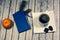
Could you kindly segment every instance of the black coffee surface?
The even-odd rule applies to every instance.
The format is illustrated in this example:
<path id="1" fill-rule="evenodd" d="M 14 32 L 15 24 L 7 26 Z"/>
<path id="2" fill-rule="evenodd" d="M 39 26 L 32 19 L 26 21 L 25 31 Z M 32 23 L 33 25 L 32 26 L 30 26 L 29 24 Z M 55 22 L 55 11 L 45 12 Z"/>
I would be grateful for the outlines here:
<path id="1" fill-rule="evenodd" d="M 48 23 L 50 19 L 48 15 L 47 14 L 43 14 L 39 16 L 39 21 L 42 23 Z"/>

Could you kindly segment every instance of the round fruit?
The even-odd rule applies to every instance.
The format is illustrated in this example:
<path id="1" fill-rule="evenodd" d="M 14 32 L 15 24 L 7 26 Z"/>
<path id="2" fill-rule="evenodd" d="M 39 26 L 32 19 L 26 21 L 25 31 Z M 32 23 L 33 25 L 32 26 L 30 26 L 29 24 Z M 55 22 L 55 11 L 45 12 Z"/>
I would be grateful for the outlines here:
<path id="1" fill-rule="evenodd" d="M 11 27 L 12 25 L 12 20 L 8 18 L 5 18 L 2 22 L 3 27 L 6 28 L 6 29 Z"/>

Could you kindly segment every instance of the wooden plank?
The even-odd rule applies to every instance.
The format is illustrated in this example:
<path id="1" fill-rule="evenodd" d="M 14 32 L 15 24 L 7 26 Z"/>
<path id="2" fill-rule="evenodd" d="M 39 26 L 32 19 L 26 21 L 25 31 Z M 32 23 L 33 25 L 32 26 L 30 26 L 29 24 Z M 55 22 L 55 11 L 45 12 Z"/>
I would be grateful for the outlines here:
<path id="1" fill-rule="evenodd" d="M 0 14 L 0 39 L 1 39 L 1 14 Z M 1 10 L 0 10 L 1 11 Z M 1 13 L 1 12 L 0 12 Z"/>
<path id="2" fill-rule="evenodd" d="M 38 34 L 34 34 L 33 36 L 33 40 L 38 40 Z"/>
<path id="3" fill-rule="evenodd" d="M 47 4 L 46 6 L 46 0 L 41 0 L 42 4 L 41 6 L 42 10 L 42 11 L 46 11 L 47 9 L 46 8 Z"/>
<path id="4" fill-rule="evenodd" d="M 13 17 L 12 18 L 12 19 L 14 23 L 13 29 L 12 32 L 12 39 L 10 40 L 18 40 L 18 31 L 15 23 Z M 17 0 L 12 0 L 12 5 L 13 11 L 12 15 L 13 14 L 16 12 L 17 6 L 17 2 L 18 4 Z"/>
<path id="5" fill-rule="evenodd" d="M 32 24 L 33 20 L 31 17 L 31 26 L 32 30 L 31 28 L 32 34 L 31 40 L 35 39 L 34 38 L 34 33 L 33 35 L 34 31 L 33 22 Z M 32 10 L 31 15 L 32 17 L 32 12 L 36 12 L 35 11 L 34 7 L 35 8 L 34 4 L 34 0 L 32 0 L 31 3 L 31 8 Z"/>
<path id="6" fill-rule="evenodd" d="M 4 4 L 2 0 L 0 7 L 0 40 L 1 40 L 1 24 L 2 18 L 3 8 L 4 10 L 3 6 Z"/>
<path id="7" fill-rule="evenodd" d="M 32 34 L 32 18 L 31 17 L 27 17 L 28 19 L 29 25 L 30 23 L 31 30 L 28 30 L 25 34 L 25 39 L 27 40 L 31 40 Z M 26 9 L 29 9 L 27 8 L 32 9 L 32 0 L 27 0 L 28 4 L 27 2 L 27 6 Z M 31 12 L 27 15 L 31 16 Z"/>
<path id="8" fill-rule="evenodd" d="M 37 0 L 36 4 L 37 8 L 37 10 L 36 8 L 37 12 L 40 12 L 40 3 L 41 5 L 40 1 L 42 0 Z"/>
<path id="9" fill-rule="evenodd" d="M 25 32 L 21 33 L 18 33 L 18 40 L 24 40 L 25 38 Z M 18 11 L 21 3 L 23 1 L 21 0 L 17 0 L 17 4 L 16 11 Z M 17 31 L 18 31 L 18 30 L 17 29 Z"/>
<path id="10" fill-rule="evenodd" d="M 59 14 L 59 21 L 60 19 L 60 13 Z M 60 0 L 59 2 L 59 8 L 60 6 Z M 60 31 L 59 32 L 59 38 L 60 36 Z M 60 9 L 58 10 L 60 11 Z M 60 24 L 60 20 L 59 23 Z M 60 28 L 58 29 L 60 30 Z M 60 38 L 58 39 L 60 40 Z M 59 25 L 59 26 L 60 26 L 60 25 Z"/>
<path id="11" fill-rule="evenodd" d="M 40 40 L 46 40 L 46 34 L 40 34 Z"/>
<path id="12" fill-rule="evenodd" d="M 40 3 L 41 5 L 40 0 L 35 0 L 33 1 L 34 3 L 33 2 L 34 6 L 32 7 L 34 7 L 33 12 L 40 12 Z M 40 34 L 36 33 L 38 34 L 33 34 L 33 40 L 40 40 Z M 33 30 L 32 33 L 34 31 L 34 27 L 33 26 Z"/>
<path id="13" fill-rule="evenodd" d="M 54 0 L 48 0 L 48 10 L 53 10 L 54 4 Z"/>
<path id="14" fill-rule="evenodd" d="M 40 0 L 40 12 L 43 12 L 47 10 L 46 0 Z M 40 34 L 40 40 L 46 40 L 46 35 L 47 34 L 44 33 Z"/>
<path id="15" fill-rule="evenodd" d="M 22 35 L 20 34 L 20 37 L 22 37 L 23 40 L 27 40 L 28 38 L 27 35 L 29 31 L 26 31 L 24 33 L 22 33 Z M 27 4 L 26 4 L 26 6 L 24 10 L 27 10 L 28 9 L 29 1 L 28 0 L 25 0 Z M 28 20 L 28 17 L 27 17 L 27 20 Z M 22 36 L 23 35 L 23 37 Z M 23 0 L 22 0 L 23 1 Z M 21 38 L 20 39 L 21 39 Z M 24 38 L 24 39 L 23 38 Z M 27 39 L 26 39 L 27 38 Z"/>
<path id="16" fill-rule="evenodd" d="M 38 39 L 38 35 L 36 34 L 34 34 L 34 29 L 33 24 L 32 22 L 32 36 L 31 40 L 37 40 Z M 36 12 L 36 1 L 38 0 L 33 0 L 32 3 L 32 12 Z M 31 21 L 33 22 L 33 20 Z"/>
<path id="17" fill-rule="evenodd" d="M 0 5 L 2 5 L 3 0 L 0 0 Z"/>
<path id="18" fill-rule="evenodd" d="M 47 33 L 46 36 L 46 40 L 52 40 L 52 33 Z"/>
<path id="19" fill-rule="evenodd" d="M 35 0 L 32 0 L 32 12 L 35 12 L 35 4 L 36 6 Z"/>
<path id="20" fill-rule="evenodd" d="M 42 11 L 46 11 L 46 0 L 40 0 L 40 9 L 41 13 Z"/>
<path id="21" fill-rule="evenodd" d="M 25 32 L 21 33 L 20 32 L 19 39 L 20 40 L 26 40 L 25 37 Z"/>
<path id="22" fill-rule="evenodd" d="M 56 33 L 54 35 L 54 40 L 59 40 L 59 0 L 55 0 L 54 3 L 54 9 L 55 15 L 56 21 L 55 19 L 56 23 Z"/>
<path id="23" fill-rule="evenodd" d="M 2 17 L 3 14 L 4 6 L 5 5 L 3 1 L 1 2 L 2 4 L 0 6 L 0 32 L 1 30 L 1 23 L 3 15 Z"/>
<path id="24" fill-rule="evenodd" d="M 40 34 L 38 34 L 38 40 L 40 40 Z"/>
<path id="25" fill-rule="evenodd" d="M 1 31 L 1 23 L 2 11 L 3 8 L 1 6 L 3 5 L 0 5 L 0 33 Z"/>
<path id="26" fill-rule="evenodd" d="M 46 5 L 47 6 L 47 10 L 51 11 L 50 10 L 53 10 L 53 0 L 47 0 L 46 2 L 47 2 Z M 46 34 L 46 38 L 47 40 L 52 40 L 52 33 L 48 33 Z M 47 4 L 47 3 L 49 3 Z M 52 20 L 52 19 L 51 19 Z"/>
<path id="27" fill-rule="evenodd" d="M 52 36 L 52 40 L 56 40 L 54 37 L 55 33 L 53 31 Z"/>
<path id="28" fill-rule="evenodd" d="M 4 0 L 5 4 L 4 2 L 5 5 L 3 13 L 3 17 L 2 18 L 4 19 L 8 17 L 8 13 L 9 5 L 9 1 L 8 0 Z M 6 36 L 6 29 L 1 26 L 1 40 L 5 40 Z M 5 3 L 5 1 L 6 1 L 6 2 Z"/>
<path id="29" fill-rule="evenodd" d="M 12 6 L 12 0 L 10 0 L 9 3 L 9 13 L 8 11 L 9 15 L 8 14 L 9 18 L 10 19 L 12 20 L 12 12 L 13 14 L 12 9 L 13 9 Z M 6 40 L 11 40 L 12 36 L 12 28 L 11 28 L 7 30 L 6 36 Z M 12 25 L 12 27 L 13 27 L 13 26 Z"/>

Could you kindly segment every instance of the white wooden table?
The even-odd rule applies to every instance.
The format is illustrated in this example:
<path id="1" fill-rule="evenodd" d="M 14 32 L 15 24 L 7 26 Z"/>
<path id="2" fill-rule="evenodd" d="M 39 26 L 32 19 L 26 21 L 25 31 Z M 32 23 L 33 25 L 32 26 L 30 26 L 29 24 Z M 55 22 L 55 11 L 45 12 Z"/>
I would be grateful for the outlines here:
<path id="1" fill-rule="evenodd" d="M 55 22 L 56 20 L 56 28 L 57 26 L 56 30 L 57 29 L 55 33 L 51 33 L 43 34 L 45 33 L 41 34 L 33 34 L 33 28 L 34 28 L 32 24 L 32 18 L 27 17 L 29 18 L 28 19 L 30 23 L 32 29 L 28 31 L 22 33 L 18 33 L 15 23 L 13 19 L 12 14 L 13 14 L 17 11 L 19 10 L 19 6 L 21 2 L 22 1 L 24 0 L 2 0 L 1 4 L 2 3 L 1 5 L 0 3 L 0 40 L 59 40 L 59 0 L 26 0 L 27 2 L 27 4 L 25 10 L 29 8 L 32 9 L 32 10 L 33 11 L 29 13 L 31 14 L 28 14 L 32 16 L 32 12 L 34 12 L 38 12 L 48 10 L 53 10 L 55 14 L 55 20 L 56 18 Z M 13 20 L 14 24 L 14 26 L 10 29 L 8 29 L 8 30 L 2 27 L 1 22 L 3 19 L 8 17 L 9 15 L 9 18 Z"/>

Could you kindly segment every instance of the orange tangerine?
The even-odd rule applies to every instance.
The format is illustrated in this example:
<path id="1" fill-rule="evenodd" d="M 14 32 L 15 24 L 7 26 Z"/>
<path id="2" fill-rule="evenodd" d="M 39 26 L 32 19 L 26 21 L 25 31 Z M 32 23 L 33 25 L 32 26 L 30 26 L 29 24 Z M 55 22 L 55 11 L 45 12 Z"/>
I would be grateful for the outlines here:
<path id="1" fill-rule="evenodd" d="M 12 25 L 12 20 L 8 18 L 5 18 L 2 22 L 3 27 L 6 28 L 10 28 Z"/>

